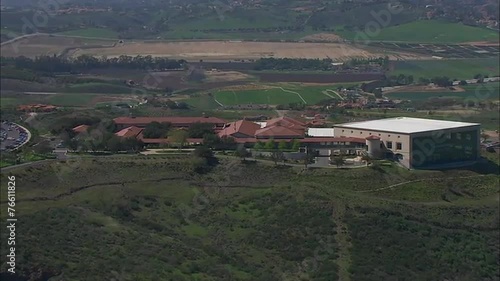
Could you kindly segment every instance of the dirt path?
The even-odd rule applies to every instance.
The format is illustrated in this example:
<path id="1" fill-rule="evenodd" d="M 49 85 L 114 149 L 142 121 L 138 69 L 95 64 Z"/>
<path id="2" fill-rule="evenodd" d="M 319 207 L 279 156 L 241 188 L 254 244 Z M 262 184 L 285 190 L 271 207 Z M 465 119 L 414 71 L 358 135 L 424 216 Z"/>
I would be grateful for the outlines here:
<path id="1" fill-rule="evenodd" d="M 337 98 L 333 96 L 328 93 L 328 91 L 330 91 L 337 95 L 339 99 L 340 98 L 342 100 L 344 100 L 344 98 L 337 92 L 333 90 L 329 89 L 326 90 L 321 92 L 324 94 L 334 99 L 335 99 Z"/>
<path id="2" fill-rule="evenodd" d="M 344 219 L 346 208 L 345 204 L 338 200 L 333 207 L 333 212 L 332 216 L 335 222 L 336 226 L 336 235 L 335 239 L 339 248 L 338 253 L 338 257 L 336 263 L 339 267 L 339 271 L 338 273 L 339 277 L 338 281 L 350 281 L 350 277 L 349 268 L 351 264 L 351 260 L 350 249 L 352 245 L 350 241 L 347 225 L 344 224 Z"/>
<path id="3" fill-rule="evenodd" d="M 61 193 L 54 196 L 48 197 L 46 196 L 42 197 L 38 197 L 23 199 L 19 199 L 15 202 L 25 202 L 46 201 L 55 200 L 72 195 L 73 194 L 80 191 L 95 187 L 98 187 L 114 185 L 119 185 L 121 186 L 125 184 L 135 183 L 142 182 L 155 182 L 166 181 L 181 180 L 185 180 L 185 177 L 172 177 L 168 178 L 149 179 L 143 180 L 123 181 L 113 182 L 109 182 L 94 184 L 87 185 L 75 188 L 67 192 Z M 8 202 L 7 200 L 0 202 L 0 204 L 4 204 Z"/>
<path id="4" fill-rule="evenodd" d="M 478 177 L 483 177 L 487 175 L 476 175 L 474 176 L 459 177 L 447 178 L 431 178 L 421 179 L 403 182 L 395 184 L 385 187 L 376 189 L 368 190 L 356 191 L 359 193 L 364 193 L 375 192 L 389 189 L 404 185 L 411 183 L 426 181 L 438 180 L 455 179 L 462 179 Z"/>
<path id="5" fill-rule="evenodd" d="M 304 104 L 308 104 L 307 103 L 300 94 L 300 93 L 289 90 L 287 90 L 281 87 L 276 87 L 278 88 L 285 92 L 296 94 L 304 103 Z"/>

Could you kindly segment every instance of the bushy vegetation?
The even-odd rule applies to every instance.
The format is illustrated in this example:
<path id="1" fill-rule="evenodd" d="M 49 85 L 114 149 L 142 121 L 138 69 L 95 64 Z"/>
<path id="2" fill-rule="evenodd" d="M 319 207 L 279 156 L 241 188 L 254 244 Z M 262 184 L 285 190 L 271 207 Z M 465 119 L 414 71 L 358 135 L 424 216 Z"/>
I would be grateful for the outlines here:
<path id="1" fill-rule="evenodd" d="M 455 171 L 411 172 L 393 167 L 387 167 L 346 170 L 307 170 L 278 166 L 243 163 L 237 160 L 224 160 L 212 166 L 206 166 L 213 155 L 209 148 L 200 147 L 190 156 L 151 156 L 98 159 L 71 159 L 66 162 L 22 168 L 9 172 L 16 177 L 18 186 L 16 210 L 19 214 L 18 243 L 18 271 L 20 276 L 53 276 L 64 273 L 64 278 L 78 281 L 96 278 L 130 280 L 276 280 L 299 277 L 305 280 L 338 280 L 339 274 L 349 274 L 352 280 L 440 280 L 465 276 L 471 280 L 498 280 L 498 213 L 494 198 L 499 188 L 491 184 L 491 174 L 484 188 L 492 192 L 472 192 L 475 198 L 451 202 L 436 198 L 429 202 L 386 199 L 359 192 L 374 191 L 400 181 L 446 177 L 453 183 L 461 183 L 457 176 L 478 175 L 468 170 Z M 353 247 L 338 243 L 340 235 L 346 235 Z M 348 264 L 338 263 L 342 252 L 343 258 Z M 1 272 L 5 272 L 6 264 L 1 264 Z M 8 174 L 2 172 L 2 182 Z M 482 182 L 483 177 L 477 177 L 477 182 Z M 7 215 L 2 211 L 2 220 Z"/>

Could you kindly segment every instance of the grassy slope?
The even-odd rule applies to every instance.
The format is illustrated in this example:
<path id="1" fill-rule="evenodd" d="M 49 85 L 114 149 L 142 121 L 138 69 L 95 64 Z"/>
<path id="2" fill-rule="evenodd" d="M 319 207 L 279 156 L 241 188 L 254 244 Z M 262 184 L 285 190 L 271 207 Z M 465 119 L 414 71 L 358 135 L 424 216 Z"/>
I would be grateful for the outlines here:
<path id="1" fill-rule="evenodd" d="M 375 41 L 389 41 L 429 43 L 456 43 L 478 41 L 489 41 L 498 42 L 499 38 L 498 32 L 483 28 L 473 27 L 457 23 L 450 23 L 431 20 L 422 20 L 381 29 L 379 34 L 370 37 L 370 40 Z M 349 39 L 356 39 L 356 33 L 341 33 L 341 35 Z"/>
<path id="2" fill-rule="evenodd" d="M 500 73 L 500 67 L 498 63 L 498 59 L 468 59 L 464 60 L 443 60 L 421 61 L 406 61 L 396 62 L 394 70 L 389 73 L 391 75 L 405 74 L 406 75 L 412 75 L 416 78 L 423 77 L 429 78 L 446 75 L 452 79 L 472 79 L 476 74 L 480 74 L 492 76 L 498 76 Z"/>
<path id="3" fill-rule="evenodd" d="M 303 173 L 299 170 L 258 165 L 243 166 L 231 160 L 226 160 L 213 171 L 205 175 L 192 174 L 188 160 L 179 158 L 155 158 L 143 159 L 120 158 L 82 161 L 13 171 L 19 187 L 17 194 L 18 230 L 18 268 L 19 272 L 61 270 L 70 280 L 87 280 L 98 275 L 103 279 L 118 278 L 133 280 L 275 280 L 300 276 L 305 280 L 336 280 L 340 272 L 351 276 L 351 280 L 387 280 L 391 278 L 401 280 L 441 280 L 453 275 L 469 276 L 471 281 L 480 278 L 498 278 L 498 216 L 497 212 L 498 186 L 492 183 L 499 177 L 495 175 L 483 177 L 472 171 L 410 172 L 396 168 L 343 170 L 314 170 Z M 338 245 L 336 227 L 340 220 L 352 245 L 341 269 L 337 264 L 337 259 L 343 245 Z M 397 182 L 436 177 L 447 180 L 435 185 L 430 181 L 430 193 L 419 182 L 381 191 L 363 192 L 386 187 Z M 331 216 L 337 206 L 343 206 L 342 215 Z M 1 203 L 1 218 L 5 218 L 5 203 Z M 36 198 L 57 196 L 63 194 L 56 200 Z M 471 176 L 467 182 L 457 176 Z M 7 184 L 2 184 L 1 191 L 5 194 Z M 416 190 L 409 195 L 407 190 Z"/>

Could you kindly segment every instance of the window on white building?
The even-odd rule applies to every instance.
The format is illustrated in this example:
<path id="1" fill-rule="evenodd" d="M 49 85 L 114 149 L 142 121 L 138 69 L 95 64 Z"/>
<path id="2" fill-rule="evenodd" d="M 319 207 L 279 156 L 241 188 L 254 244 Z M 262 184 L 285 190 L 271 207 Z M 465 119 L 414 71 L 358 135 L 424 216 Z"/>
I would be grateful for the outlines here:
<path id="1" fill-rule="evenodd" d="M 387 140 L 386 145 L 388 149 L 392 149 L 392 141 L 388 141 Z"/>
<path id="2" fill-rule="evenodd" d="M 402 143 L 401 142 L 397 142 L 396 144 L 396 148 L 397 150 L 401 150 L 402 148 Z"/>

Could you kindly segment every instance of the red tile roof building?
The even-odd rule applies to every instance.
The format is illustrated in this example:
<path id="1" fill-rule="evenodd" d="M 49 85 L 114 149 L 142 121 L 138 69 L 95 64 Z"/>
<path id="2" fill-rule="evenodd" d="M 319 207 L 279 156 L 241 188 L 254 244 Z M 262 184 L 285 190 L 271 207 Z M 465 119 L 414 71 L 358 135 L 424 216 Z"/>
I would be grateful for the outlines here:
<path id="1" fill-rule="evenodd" d="M 246 120 L 241 120 L 225 124 L 220 124 L 223 120 L 217 118 L 195 117 L 163 117 L 159 118 L 141 117 L 133 118 L 121 117 L 115 119 L 115 123 L 123 125 L 133 123 L 137 126 L 129 126 L 115 134 L 123 137 L 135 137 L 141 140 L 145 144 L 167 144 L 171 142 L 168 138 L 156 139 L 148 139 L 143 137 L 141 125 L 145 125 L 151 122 L 169 122 L 178 127 L 186 127 L 190 124 L 198 122 L 201 120 L 208 121 L 203 123 L 212 123 L 219 128 L 218 136 L 233 138 L 236 144 L 253 144 L 260 141 L 265 142 L 270 139 L 282 141 L 290 142 L 296 139 L 301 143 L 315 145 L 365 145 L 366 140 L 362 138 L 344 137 L 305 137 L 305 133 L 307 129 L 306 124 L 288 117 L 281 117 L 269 120 L 264 128 L 253 122 Z M 201 144 L 204 139 L 187 139 L 186 144 Z"/>
<path id="2" fill-rule="evenodd" d="M 31 112 L 49 112 L 57 110 L 57 107 L 52 105 L 40 104 L 34 104 L 30 105 L 19 105 L 17 109 L 20 111 Z"/>
<path id="3" fill-rule="evenodd" d="M 121 130 L 114 134 L 116 135 L 116 136 L 124 138 L 136 138 L 143 130 L 144 129 L 135 126 L 131 126 Z"/>
<path id="4" fill-rule="evenodd" d="M 74 132 L 78 134 L 82 133 L 87 132 L 87 130 L 91 127 L 88 125 L 80 125 L 75 127 L 71 130 Z"/>
<path id="5" fill-rule="evenodd" d="M 267 126 L 263 128 L 256 131 L 255 136 L 258 139 L 288 139 L 303 138 L 304 136 L 304 129 L 302 130 L 292 129 L 284 126 L 278 125 L 275 125 L 271 126 Z"/>
<path id="6" fill-rule="evenodd" d="M 260 129 L 260 125 L 257 124 L 253 122 L 245 120 L 240 120 L 235 122 L 229 123 L 225 126 L 223 130 L 218 133 L 219 137 L 223 137 L 244 138 L 253 138 L 255 135 L 256 131 Z"/>

